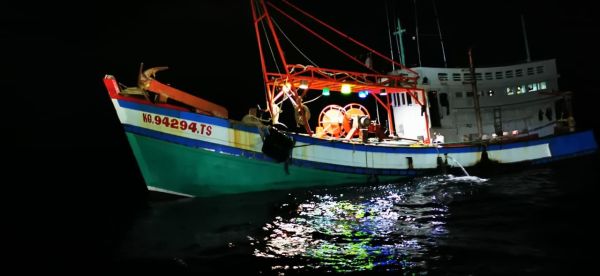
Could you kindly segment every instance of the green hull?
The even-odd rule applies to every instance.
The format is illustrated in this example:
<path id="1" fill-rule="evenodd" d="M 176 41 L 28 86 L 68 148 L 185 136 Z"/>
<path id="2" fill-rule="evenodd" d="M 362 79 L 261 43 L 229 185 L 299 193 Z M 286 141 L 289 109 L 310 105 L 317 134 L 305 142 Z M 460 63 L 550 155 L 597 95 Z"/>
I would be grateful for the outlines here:
<path id="1" fill-rule="evenodd" d="M 368 176 L 359 174 L 350 174 L 289 165 L 289 174 L 285 173 L 284 164 L 218 153 L 209 150 L 189 147 L 127 132 L 127 136 L 146 183 L 150 189 L 193 196 L 205 197 L 226 194 L 231 194 L 280 189 L 292 189 L 319 186 L 336 185 L 348 183 L 364 183 L 368 182 Z M 399 179 L 396 176 L 389 179 Z"/>

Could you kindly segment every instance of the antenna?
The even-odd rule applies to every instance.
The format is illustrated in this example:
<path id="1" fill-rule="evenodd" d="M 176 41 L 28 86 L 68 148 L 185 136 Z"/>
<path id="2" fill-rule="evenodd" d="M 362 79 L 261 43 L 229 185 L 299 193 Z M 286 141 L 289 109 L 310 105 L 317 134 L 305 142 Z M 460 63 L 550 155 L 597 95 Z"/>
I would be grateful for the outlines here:
<path id="1" fill-rule="evenodd" d="M 526 52 L 526 60 L 527 62 L 531 62 L 531 59 L 529 50 L 527 34 L 525 24 L 524 17 L 522 13 L 520 16 L 521 20 L 521 24 L 523 32 L 525 48 Z"/>

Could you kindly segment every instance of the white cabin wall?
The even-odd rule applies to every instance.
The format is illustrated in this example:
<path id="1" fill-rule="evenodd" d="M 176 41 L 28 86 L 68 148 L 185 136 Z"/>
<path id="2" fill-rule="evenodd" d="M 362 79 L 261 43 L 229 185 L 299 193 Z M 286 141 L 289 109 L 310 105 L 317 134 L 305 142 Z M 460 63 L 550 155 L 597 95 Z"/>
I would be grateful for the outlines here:
<path id="1" fill-rule="evenodd" d="M 399 137 L 414 139 L 425 139 L 427 136 L 427 132 L 425 126 L 425 115 L 421 116 L 421 108 L 419 104 L 415 104 L 408 106 L 401 106 L 393 107 L 393 112 L 395 124 L 395 129 Z"/>
<path id="2" fill-rule="evenodd" d="M 544 130 L 539 129 L 557 119 L 554 104 L 560 97 L 549 93 L 559 91 L 555 59 L 496 67 L 476 68 L 477 87 L 479 91 L 483 130 L 485 134 L 490 135 L 495 132 L 494 123 L 494 108 L 501 108 L 502 130 L 508 132 L 515 130 L 540 130 L 538 135 L 542 136 L 551 134 L 552 127 L 548 127 Z M 412 69 L 418 72 L 422 79 L 427 77 L 427 83 L 420 83 L 419 87 L 429 91 L 438 91 L 438 100 L 441 93 L 447 93 L 450 106 L 450 115 L 446 114 L 446 109 L 438 102 L 440 113 L 441 128 L 432 128 L 432 132 L 440 133 L 446 137 L 445 141 L 458 142 L 463 141 L 465 137 L 476 133 L 476 124 L 473 103 L 472 88 L 470 82 L 471 78 L 468 68 L 443 68 L 419 67 Z M 544 83 L 545 89 L 539 89 L 535 91 L 527 91 L 528 85 Z M 545 115 L 546 109 L 551 109 L 553 121 L 548 120 Z M 515 87 L 513 95 L 507 95 L 507 87 Z M 539 109 L 544 112 L 543 121 L 538 119 Z M 523 93 L 517 93 L 517 85 L 522 88 Z"/>

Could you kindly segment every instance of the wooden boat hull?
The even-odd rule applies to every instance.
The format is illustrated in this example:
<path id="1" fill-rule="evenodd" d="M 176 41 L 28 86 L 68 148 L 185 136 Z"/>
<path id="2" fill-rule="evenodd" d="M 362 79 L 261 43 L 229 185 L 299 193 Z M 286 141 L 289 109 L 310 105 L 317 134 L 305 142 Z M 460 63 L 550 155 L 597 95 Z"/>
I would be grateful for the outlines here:
<path id="1" fill-rule="evenodd" d="M 121 96 L 109 89 L 109 93 L 144 178 L 149 189 L 188 196 L 207 196 L 277 189 L 288 189 L 366 182 L 370 180 L 387 181 L 400 178 L 439 172 L 441 167 L 472 166 L 489 161 L 499 164 L 532 163 L 542 163 L 592 153 L 598 149 L 592 131 L 577 132 L 525 141 L 497 144 L 477 144 L 458 146 L 418 146 L 351 143 L 347 141 L 331 141 L 300 134 L 291 134 L 296 143 L 289 164 L 277 162 L 261 152 L 265 128 L 226 119 L 192 113 L 179 108 L 161 106 L 140 100 Z"/>

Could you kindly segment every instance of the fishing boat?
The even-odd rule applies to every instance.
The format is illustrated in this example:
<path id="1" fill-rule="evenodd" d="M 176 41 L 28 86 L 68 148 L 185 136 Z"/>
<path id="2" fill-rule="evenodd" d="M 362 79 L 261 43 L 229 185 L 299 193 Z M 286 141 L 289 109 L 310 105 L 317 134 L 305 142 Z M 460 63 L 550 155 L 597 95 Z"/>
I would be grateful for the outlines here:
<path id="1" fill-rule="evenodd" d="M 240 120 L 231 119 L 227 108 L 158 81 L 155 75 L 167 67 L 140 68 L 137 85 L 129 87 L 120 84 L 114 76 L 106 75 L 103 81 L 149 190 L 181 195 L 202 197 L 278 189 L 291 189 L 352 183 L 382 182 L 428 174 L 436 174 L 458 166 L 470 167 L 485 164 L 500 166 L 507 164 L 539 164 L 593 153 L 597 151 L 597 145 L 592 131 L 576 131 L 569 108 L 563 108 L 565 115 L 554 120 L 548 118 L 546 107 L 556 114 L 556 101 L 567 105 L 569 94 L 551 93 L 540 100 L 536 97 L 555 87 L 552 79 L 534 82 L 533 77 L 519 86 L 510 86 L 504 96 L 501 90 L 488 91 L 501 87 L 497 71 L 507 78 L 510 71 L 514 79 L 539 73 L 541 69 L 549 79 L 556 72 L 551 61 L 517 65 L 515 69 L 503 68 L 473 69 L 464 74 L 463 69 L 408 68 L 334 28 L 285 0 L 285 5 L 398 68 L 390 73 L 378 73 L 366 64 L 367 72 L 349 71 L 288 63 L 269 12 L 274 10 L 357 63 L 364 63 L 292 17 L 280 7 L 268 1 L 251 1 L 252 10 L 265 88 L 266 109 L 253 108 Z M 327 104 L 312 127 L 308 96 L 316 93 L 325 98 L 332 93 L 372 98 L 385 116 L 372 116 L 368 108 L 357 102 Z M 489 80 L 493 86 L 480 86 L 488 97 L 477 103 L 471 104 L 480 92 L 462 96 L 447 87 L 464 87 L 466 80 L 471 86 L 477 81 Z M 292 131 L 279 120 L 284 102 L 292 106 L 294 121 L 304 131 Z M 266 47 L 276 46 L 276 60 L 284 71 L 272 72 L 266 59 Z M 533 125 L 530 113 L 522 110 L 535 110 L 535 117 L 540 106 L 544 106 L 541 122 Z M 473 134 L 474 115 L 476 110 L 485 110 L 478 116 L 478 134 Z M 520 119 L 508 106 L 515 106 L 529 117 Z"/>

